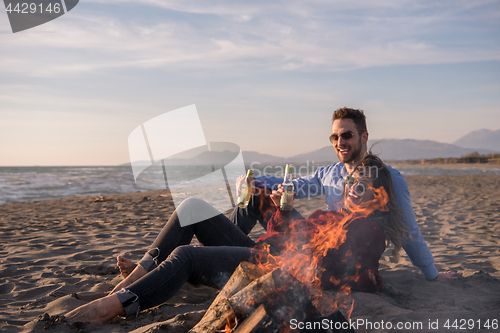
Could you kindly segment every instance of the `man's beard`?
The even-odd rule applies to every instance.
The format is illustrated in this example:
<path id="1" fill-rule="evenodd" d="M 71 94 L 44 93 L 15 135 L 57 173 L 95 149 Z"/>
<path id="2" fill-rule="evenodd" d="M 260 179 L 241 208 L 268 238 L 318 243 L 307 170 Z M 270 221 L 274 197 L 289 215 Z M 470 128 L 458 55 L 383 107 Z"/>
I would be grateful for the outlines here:
<path id="1" fill-rule="evenodd" d="M 337 153 L 340 162 L 345 163 L 350 163 L 352 162 L 360 156 L 362 148 L 361 137 L 360 137 L 358 141 L 358 146 L 356 150 L 353 150 L 353 146 L 351 144 L 350 150 L 351 148 L 349 160 L 342 161 L 342 156 L 338 154 Z"/>

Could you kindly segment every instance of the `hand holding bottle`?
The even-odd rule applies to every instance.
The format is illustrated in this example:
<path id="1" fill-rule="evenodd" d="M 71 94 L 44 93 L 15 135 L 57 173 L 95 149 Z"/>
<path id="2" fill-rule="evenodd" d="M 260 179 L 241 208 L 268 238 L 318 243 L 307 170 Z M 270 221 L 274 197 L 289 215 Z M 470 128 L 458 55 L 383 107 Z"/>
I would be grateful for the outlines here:
<path id="1" fill-rule="evenodd" d="M 236 183 L 237 196 L 239 196 L 241 193 L 242 187 L 244 187 L 247 182 L 247 176 L 245 173 L 237 178 Z M 255 187 L 255 178 L 253 175 L 248 179 L 250 180 L 250 184 L 252 187 L 253 193 L 255 193 L 256 192 Z"/>
<path id="2" fill-rule="evenodd" d="M 244 208 L 248 205 L 251 195 L 255 193 L 255 178 L 253 174 L 253 170 L 249 169 L 246 175 L 239 176 L 236 182 L 236 188 L 238 200 L 237 205 L 242 208 Z"/>
<path id="3" fill-rule="evenodd" d="M 284 190 L 281 184 L 279 184 L 277 190 L 273 190 L 271 196 L 270 194 L 270 198 L 274 205 L 279 209 L 281 204 L 281 197 L 284 192 Z M 293 193 L 293 197 L 295 197 L 296 193 Z"/>
<path id="4" fill-rule="evenodd" d="M 279 184 L 277 190 L 273 190 L 271 195 L 270 196 L 271 199 L 274 205 L 279 209 L 280 207 L 281 196 L 284 190 L 283 189 L 281 184 Z"/>

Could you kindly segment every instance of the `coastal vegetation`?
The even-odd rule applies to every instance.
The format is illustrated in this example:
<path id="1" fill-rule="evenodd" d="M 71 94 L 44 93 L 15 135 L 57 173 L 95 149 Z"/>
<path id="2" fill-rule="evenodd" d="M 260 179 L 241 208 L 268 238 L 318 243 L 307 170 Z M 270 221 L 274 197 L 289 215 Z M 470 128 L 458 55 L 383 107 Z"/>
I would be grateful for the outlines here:
<path id="1" fill-rule="evenodd" d="M 496 164 L 500 165 L 500 153 L 480 154 L 477 152 L 473 152 L 459 157 L 437 158 L 427 159 L 403 160 L 405 161 L 398 160 L 397 163 L 412 164 L 416 165 L 421 164 L 479 164 L 477 163 L 486 164 Z"/>

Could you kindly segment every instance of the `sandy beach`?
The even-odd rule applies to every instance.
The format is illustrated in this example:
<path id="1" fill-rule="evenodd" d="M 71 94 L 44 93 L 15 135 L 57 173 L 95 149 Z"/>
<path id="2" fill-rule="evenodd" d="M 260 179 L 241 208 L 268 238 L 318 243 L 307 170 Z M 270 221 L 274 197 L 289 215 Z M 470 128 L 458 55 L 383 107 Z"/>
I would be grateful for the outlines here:
<path id="1" fill-rule="evenodd" d="M 117 319 L 115 323 L 104 325 L 88 324 L 70 325 L 58 322 L 56 316 L 107 294 L 122 278 L 116 266 L 116 255 L 123 255 L 138 261 L 175 208 L 166 191 L 153 191 L 97 197 L 82 197 L 34 202 L 0 205 L 1 250 L 0 267 L 0 331 L 8 332 L 187 332 L 201 317 L 217 293 L 215 289 L 187 284 L 175 297 L 159 307 L 142 312 L 138 318 Z M 353 320 L 364 320 L 372 323 L 372 329 L 362 328 L 357 331 L 382 332 L 499 332 L 492 324 L 500 320 L 500 175 L 478 176 L 407 176 L 415 213 L 422 233 L 432 251 L 439 270 L 452 270 L 458 273 L 459 280 L 440 282 L 427 282 L 417 268 L 413 267 L 403 250 L 399 263 L 392 262 L 389 249 L 383 256 L 381 263 L 381 274 L 384 279 L 384 290 L 374 293 L 353 293 L 354 301 Z M 305 216 L 317 209 L 325 209 L 323 196 L 310 200 L 296 200 L 296 207 Z M 257 237 L 265 231 L 258 224 L 252 232 L 252 237 Z M 416 329 L 406 330 L 394 329 L 398 323 Z M 392 331 L 386 327 L 389 321 L 393 326 Z M 488 321 L 489 329 L 484 326 Z"/>

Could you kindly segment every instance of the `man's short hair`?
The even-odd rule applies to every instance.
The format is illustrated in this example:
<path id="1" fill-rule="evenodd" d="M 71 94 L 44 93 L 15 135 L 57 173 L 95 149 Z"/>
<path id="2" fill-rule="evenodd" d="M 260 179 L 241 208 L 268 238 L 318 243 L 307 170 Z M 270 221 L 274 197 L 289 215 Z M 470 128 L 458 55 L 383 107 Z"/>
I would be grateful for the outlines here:
<path id="1" fill-rule="evenodd" d="M 366 119 L 363 110 L 355 109 L 344 107 L 338 109 L 334 111 L 333 116 L 332 122 L 338 119 L 352 119 L 356 125 L 357 128 L 359 133 L 367 132 Z"/>

